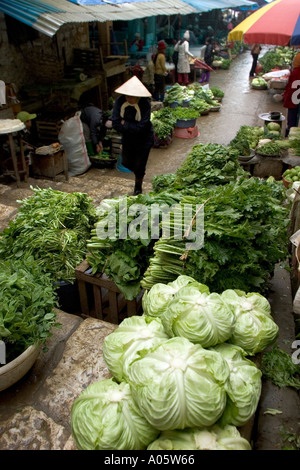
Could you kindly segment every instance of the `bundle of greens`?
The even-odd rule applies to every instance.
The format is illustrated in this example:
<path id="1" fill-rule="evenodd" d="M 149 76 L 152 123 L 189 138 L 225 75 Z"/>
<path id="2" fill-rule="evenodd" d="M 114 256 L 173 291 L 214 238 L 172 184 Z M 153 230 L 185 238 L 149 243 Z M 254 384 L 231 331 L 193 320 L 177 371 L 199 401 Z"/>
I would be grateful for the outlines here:
<path id="1" fill-rule="evenodd" d="M 165 193 L 158 194 L 142 194 L 136 197 L 128 196 L 103 200 L 98 209 L 98 220 L 87 243 L 88 253 L 86 258 L 92 268 L 92 273 L 104 273 L 114 281 L 126 299 L 133 300 L 141 291 L 140 282 L 153 254 L 153 245 L 160 235 L 159 218 L 153 224 L 154 205 L 165 205 L 166 210 L 179 200 L 179 194 L 172 195 Z"/>
<path id="2" fill-rule="evenodd" d="M 273 140 L 272 142 L 268 142 L 264 144 L 259 146 L 257 149 L 257 151 L 259 154 L 272 156 L 280 156 L 282 153 L 281 147 L 275 142 Z"/>
<path id="3" fill-rule="evenodd" d="M 196 97 L 194 97 L 190 100 L 189 104 L 189 108 L 191 108 L 197 111 L 199 114 L 200 115 L 205 112 L 209 111 L 211 109 L 211 105 L 207 103 L 204 99 Z"/>
<path id="4" fill-rule="evenodd" d="M 225 94 L 224 91 L 219 88 L 215 86 L 214 86 L 210 88 L 212 93 L 215 98 L 223 98 Z"/>
<path id="5" fill-rule="evenodd" d="M 161 188 L 167 188 L 168 190 L 187 191 L 188 189 L 193 190 L 197 186 L 204 187 L 228 183 L 245 174 L 238 161 L 238 152 L 230 147 L 217 144 L 200 144 L 194 146 L 172 178 L 163 179 L 156 176 L 154 190 L 157 191 Z"/>
<path id="6" fill-rule="evenodd" d="M 198 83 L 194 83 L 189 87 L 194 90 L 194 97 L 200 99 L 202 99 L 212 106 L 214 106 L 219 103 L 214 99 L 214 95 L 211 89 L 209 88 L 205 88 Z"/>
<path id="7" fill-rule="evenodd" d="M 165 139 L 173 133 L 175 124 L 176 124 L 176 119 L 173 114 L 171 108 L 166 107 L 159 110 L 155 111 L 151 113 L 151 121 L 153 126 L 154 134 L 160 139 Z"/>
<path id="8" fill-rule="evenodd" d="M 194 94 L 193 90 L 186 86 L 182 86 L 177 83 L 176 83 L 168 89 L 165 97 L 164 102 L 167 105 L 173 104 L 173 103 L 177 102 L 179 106 L 182 105 L 184 101 L 189 100 L 193 95 Z"/>
<path id="9" fill-rule="evenodd" d="M 165 190 L 169 188 L 173 185 L 176 175 L 171 173 L 172 174 L 163 174 L 154 176 L 152 180 L 152 186 L 154 193 L 158 193 Z"/>
<path id="10" fill-rule="evenodd" d="M 0 259 L 0 338 L 6 345 L 6 363 L 12 360 L 33 344 L 43 344 L 52 333 L 50 328 L 57 326 L 54 308 L 56 305 L 55 296 L 51 281 L 50 275 L 45 274 L 41 268 L 35 261 L 34 256 L 28 256 L 20 260 L 12 259 L 4 261 Z"/>
<path id="11" fill-rule="evenodd" d="M 295 53 L 292 48 L 284 47 L 277 47 L 267 51 L 263 56 L 259 58 L 259 61 L 262 66 L 262 72 L 267 73 L 271 71 L 275 68 L 279 66 L 287 67 L 292 64 Z"/>
<path id="12" fill-rule="evenodd" d="M 9 225 L 0 235 L 0 259 L 17 260 L 28 255 L 33 256 L 37 265 L 39 265 L 44 273 L 49 273 L 53 281 L 68 281 L 73 282 L 75 278 L 75 268 L 84 259 L 86 252 L 86 243 L 96 219 L 96 211 L 91 199 L 82 193 L 66 193 L 49 189 L 31 188 L 35 194 L 19 202 L 20 208 L 14 220 L 10 221 Z"/>
<path id="13" fill-rule="evenodd" d="M 299 364 L 294 363 L 292 359 L 291 354 L 281 349 L 276 345 L 270 350 L 264 353 L 262 360 L 261 369 L 264 377 L 270 380 L 279 387 L 292 387 L 300 391 L 300 368 Z"/>
<path id="14" fill-rule="evenodd" d="M 177 120 L 187 120 L 194 119 L 198 117 L 199 117 L 199 112 L 196 110 L 192 108 L 188 107 L 177 107 L 172 110 L 173 115 L 176 119 Z"/>
<path id="15" fill-rule="evenodd" d="M 267 88 L 267 82 L 261 77 L 257 77 L 252 80 L 251 85 L 254 87 L 258 87 Z"/>
<path id="16" fill-rule="evenodd" d="M 232 139 L 229 145 L 233 148 L 238 150 L 240 156 L 246 156 L 250 155 L 250 150 L 256 148 L 260 139 L 264 134 L 264 127 L 254 127 L 243 125 L 238 131 L 234 139 Z"/>
<path id="17" fill-rule="evenodd" d="M 194 217 L 198 207 L 204 204 L 204 224 L 203 231 L 204 243 L 201 249 L 187 249 L 185 237 L 175 238 L 175 228 L 178 232 L 178 225 L 182 227 L 182 233 L 186 233 L 186 228 L 175 212 L 171 214 L 171 227 L 174 231 L 168 239 L 162 238 L 157 241 L 154 246 L 154 254 L 144 275 L 142 286 L 147 289 L 159 282 L 166 283 L 172 281 L 177 275 L 184 274 L 190 276 L 199 282 L 206 284 L 212 291 L 219 292 L 231 288 L 238 289 L 248 292 L 264 292 L 267 287 L 267 282 L 275 263 L 286 256 L 287 238 L 286 228 L 289 222 L 287 209 L 282 206 L 284 198 L 284 189 L 281 184 L 281 194 L 277 182 L 270 182 L 254 178 L 240 179 L 224 185 L 217 185 L 211 189 L 207 188 L 191 196 L 183 196 L 180 202 L 183 212 L 185 204 L 192 205 Z M 197 235 L 197 225 L 193 230 Z"/>

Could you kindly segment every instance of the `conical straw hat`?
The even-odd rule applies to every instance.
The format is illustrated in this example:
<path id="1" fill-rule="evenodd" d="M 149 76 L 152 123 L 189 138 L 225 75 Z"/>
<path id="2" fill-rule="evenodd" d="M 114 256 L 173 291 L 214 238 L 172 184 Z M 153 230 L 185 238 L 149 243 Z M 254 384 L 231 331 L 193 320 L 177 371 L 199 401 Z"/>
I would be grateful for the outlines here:
<path id="1" fill-rule="evenodd" d="M 135 76 L 131 78 L 118 88 L 114 91 L 117 93 L 129 96 L 144 97 L 151 97 L 152 95 L 139 79 Z"/>

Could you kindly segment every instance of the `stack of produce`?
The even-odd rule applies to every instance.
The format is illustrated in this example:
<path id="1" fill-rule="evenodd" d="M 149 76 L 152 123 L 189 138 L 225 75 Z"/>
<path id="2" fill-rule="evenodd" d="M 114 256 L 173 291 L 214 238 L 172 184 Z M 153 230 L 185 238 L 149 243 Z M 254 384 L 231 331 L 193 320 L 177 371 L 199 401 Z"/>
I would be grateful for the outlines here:
<path id="1" fill-rule="evenodd" d="M 87 242 L 88 253 L 86 258 L 92 268 L 92 273 L 104 273 L 114 281 L 126 299 L 133 300 L 141 291 L 140 282 L 153 254 L 154 241 L 160 237 L 159 219 L 155 227 L 150 218 L 153 217 L 155 204 L 160 205 L 171 206 L 179 200 L 179 195 L 174 194 L 170 195 L 162 192 L 159 194 L 143 194 L 136 196 L 127 196 L 108 199 L 103 200 L 97 210 L 97 221 Z M 156 229 L 157 233 L 152 232 Z"/>
<path id="2" fill-rule="evenodd" d="M 295 55 L 295 51 L 291 48 L 287 47 L 275 47 L 275 48 L 268 50 L 264 55 L 259 58 L 259 61 L 262 67 L 262 73 L 266 73 L 270 72 L 277 67 L 284 68 L 289 68 L 293 61 Z"/>
<path id="3" fill-rule="evenodd" d="M 169 105 L 169 106 L 175 103 L 180 106 L 182 106 L 184 102 L 189 100 L 189 99 L 193 97 L 194 93 L 194 91 L 189 87 L 180 85 L 176 83 L 168 89 L 165 96 L 164 103 L 165 105 Z"/>
<path id="4" fill-rule="evenodd" d="M 254 291 L 263 292 L 267 289 L 267 282 L 276 262 L 286 257 L 287 241 L 288 210 L 282 206 L 286 191 L 280 183 L 251 178 L 241 178 L 225 185 L 216 185 L 211 188 L 198 188 L 192 185 L 189 190 L 184 190 L 179 204 L 183 214 L 186 206 L 192 207 L 192 217 L 196 216 L 199 207 L 204 206 L 204 222 L 200 221 L 202 225 L 204 245 L 201 249 L 187 249 L 185 237 L 174 236 L 178 233 L 185 234 L 188 228 L 185 221 L 180 218 L 175 210 L 170 215 L 171 234 L 168 238 L 160 238 L 154 245 L 154 255 L 150 260 L 150 264 L 144 275 L 142 286 L 147 289 L 160 282 L 165 283 L 172 281 L 177 275 L 185 274 L 208 285 L 211 290 L 219 292 L 229 288 L 236 288 L 248 292 Z M 191 233 L 197 235 L 197 224 Z"/>
<path id="5" fill-rule="evenodd" d="M 75 268 L 85 257 L 87 249 L 87 240 L 90 235 L 90 231 L 96 220 L 96 211 L 91 199 L 82 193 L 67 193 L 49 189 L 32 188 L 35 194 L 20 202 L 21 206 L 14 220 L 10 221 L 9 225 L 0 235 L 0 259 L 7 260 L 17 260 L 28 255 L 32 256 L 44 273 L 50 273 L 53 282 L 62 280 L 73 282 L 75 278 Z"/>
<path id="6" fill-rule="evenodd" d="M 104 359 L 112 378 L 92 383 L 73 403 L 71 415 L 72 434 L 78 449 L 117 450 L 251 450 L 249 442 L 242 438 L 236 426 L 243 426 L 255 413 L 261 393 L 261 372 L 247 356 L 263 349 L 274 341 L 279 329 L 272 319 L 268 300 L 258 294 L 232 291 L 226 291 L 220 295 L 210 291 L 207 286 L 185 275 L 176 277 L 173 283 L 156 285 L 143 297 L 144 315 L 131 317 L 123 320 L 116 330 L 105 338 L 103 348 Z"/>
<path id="7" fill-rule="evenodd" d="M 267 82 L 264 79 L 260 77 L 257 77 L 253 79 L 251 83 L 251 86 L 255 88 L 258 87 L 256 88 L 266 89 L 268 85 L 267 86 Z"/>
<path id="8" fill-rule="evenodd" d="M 153 178 L 152 184 L 155 191 L 166 189 L 170 190 L 183 191 L 196 186 L 203 187 L 222 184 L 222 185 L 235 180 L 239 177 L 245 174 L 238 161 L 239 152 L 229 146 L 225 146 L 218 144 L 200 144 L 194 146 L 174 175 L 158 175 Z"/>
<path id="9" fill-rule="evenodd" d="M 205 101 L 206 103 L 210 105 L 210 108 L 220 105 L 218 101 L 215 99 L 213 91 L 210 88 L 201 86 L 198 82 L 192 84 L 188 87 L 194 92 L 194 98 L 201 99 Z"/>
<path id="10" fill-rule="evenodd" d="M 254 127 L 243 125 L 238 131 L 234 139 L 232 139 L 229 145 L 233 148 L 237 150 L 240 156 L 250 156 L 251 150 L 256 148 L 260 140 L 264 134 L 264 127 Z"/>
<path id="11" fill-rule="evenodd" d="M 219 88 L 219 87 L 214 86 L 210 88 L 210 89 L 213 94 L 214 98 L 220 101 L 222 100 L 225 95 L 224 91 Z"/>
<path id="12" fill-rule="evenodd" d="M 151 120 L 153 127 L 155 142 L 154 147 L 158 147 L 165 144 L 169 144 L 171 141 L 177 119 L 174 116 L 171 108 L 167 107 L 158 110 L 151 113 Z"/>

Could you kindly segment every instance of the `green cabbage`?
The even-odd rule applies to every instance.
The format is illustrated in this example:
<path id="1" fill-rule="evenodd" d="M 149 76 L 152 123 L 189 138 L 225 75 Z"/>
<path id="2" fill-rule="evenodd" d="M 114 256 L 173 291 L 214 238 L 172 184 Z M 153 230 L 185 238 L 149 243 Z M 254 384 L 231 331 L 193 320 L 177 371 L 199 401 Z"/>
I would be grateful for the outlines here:
<path id="1" fill-rule="evenodd" d="M 129 370 L 129 382 L 131 386 L 132 394 L 140 409 L 142 414 L 154 428 L 161 430 L 183 429 L 189 427 L 209 426 L 215 423 L 221 416 L 226 406 L 226 394 L 224 386 L 229 379 L 229 368 L 226 362 L 218 352 L 207 350 L 181 337 L 174 337 L 148 352 L 142 357 L 133 362 Z"/>
<path id="2" fill-rule="evenodd" d="M 105 337 L 103 348 L 103 356 L 106 364 L 110 372 L 118 382 L 128 379 L 128 368 L 130 364 L 138 355 L 138 351 L 151 349 L 169 338 L 165 331 L 160 319 L 147 316 L 133 316 L 124 319 L 113 333 Z"/>
<path id="3" fill-rule="evenodd" d="M 158 438 L 148 446 L 147 450 L 251 450 L 251 447 L 248 441 L 240 435 L 239 431 L 234 426 L 228 425 L 221 427 L 218 425 L 214 425 L 208 428 L 196 429 L 190 429 L 167 431 L 162 432 Z"/>
<path id="4" fill-rule="evenodd" d="M 271 307 L 267 299 L 260 294 L 256 293 L 246 293 L 242 291 L 228 289 L 220 295 L 230 306 L 235 316 L 235 320 L 232 335 L 229 340 L 230 343 L 240 346 L 247 354 L 252 355 L 262 351 L 274 341 L 278 335 L 279 329 L 277 325 L 274 321 L 271 314 Z"/>
<path id="5" fill-rule="evenodd" d="M 233 329 L 234 315 L 229 307 L 218 293 L 214 293 L 208 294 L 201 289 L 194 286 L 187 286 L 180 289 L 161 317 L 164 327 L 169 336 L 182 336 L 194 343 L 198 343 L 203 347 L 209 347 L 223 342 L 227 340 L 231 337 Z"/>
<path id="6" fill-rule="evenodd" d="M 195 281 L 192 277 L 184 275 L 179 275 L 175 281 L 170 282 L 166 284 L 158 283 L 152 286 L 150 290 L 145 292 L 142 299 L 142 304 L 144 313 L 151 316 L 159 316 L 163 313 L 170 302 L 173 298 L 176 293 L 183 287 L 190 285 L 196 285 L 200 288 L 205 292 L 209 293 L 209 288 L 206 286 Z"/>
<path id="7" fill-rule="evenodd" d="M 237 426 L 242 426 L 254 415 L 260 398 L 261 390 L 261 381 L 262 373 L 253 362 L 246 358 L 246 352 L 238 346 L 226 343 L 214 346 L 213 350 L 219 352 L 227 362 L 230 370 L 230 374 L 229 381 L 225 386 L 228 398 L 225 410 L 219 422 L 223 425 L 230 424 Z"/>
<path id="8" fill-rule="evenodd" d="M 74 402 L 71 411 L 71 425 L 72 435 L 76 445 L 79 450 L 139 450 L 146 449 L 149 444 L 158 436 L 158 432 L 145 420 L 136 404 L 133 400 L 129 385 L 125 382 L 118 384 L 111 379 L 107 379 L 90 384 Z"/>

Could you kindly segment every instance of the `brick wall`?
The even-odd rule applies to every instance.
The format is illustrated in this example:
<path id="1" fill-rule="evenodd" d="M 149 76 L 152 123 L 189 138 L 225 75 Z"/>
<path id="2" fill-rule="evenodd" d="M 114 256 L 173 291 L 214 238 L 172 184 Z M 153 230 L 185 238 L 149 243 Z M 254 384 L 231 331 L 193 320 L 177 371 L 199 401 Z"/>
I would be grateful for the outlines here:
<path id="1" fill-rule="evenodd" d="M 69 65 L 72 63 L 73 49 L 77 47 L 86 48 L 90 47 L 89 42 L 89 38 L 88 23 L 71 23 L 62 26 L 53 38 L 51 38 L 39 32 L 34 32 L 34 39 L 26 40 L 25 27 L 18 22 L 23 30 L 15 29 L 8 31 L 8 27 L 11 27 L 11 19 L 8 24 L 4 14 L 0 12 L 0 79 L 7 83 L 15 83 L 17 90 L 26 84 L 30 84 L 34 83 L 39 75 L 37 67 L 43 62 L 43 64 L 48 62 L 52 69 L 62 63 Z M 10 36 L 15 39 L 9 39 Z"/>

